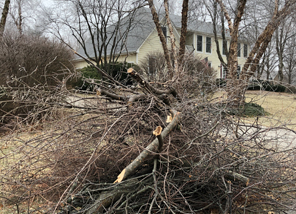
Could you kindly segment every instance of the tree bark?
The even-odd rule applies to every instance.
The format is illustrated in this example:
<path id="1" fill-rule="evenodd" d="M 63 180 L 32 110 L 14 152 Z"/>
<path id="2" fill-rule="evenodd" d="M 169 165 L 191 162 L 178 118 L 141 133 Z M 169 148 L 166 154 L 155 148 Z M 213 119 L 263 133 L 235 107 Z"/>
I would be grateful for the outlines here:
<path id="1" fill-rule="evenodd" d="M 217 31 L 217 3 L 216 0 L 213 4 L 214 10 L 212 18 L 213 24 L 213 30 L 214 36 L 216 47 L 216 52 L 219 59 L 221 63 L 224 67 L 227 67 L 227 63 L 224 60 L 221 54 L 218 38 Z"/>
<path id="2" fill-rule="evenodd" d="M 274 32 L 282 21 L 289 15 L 294 8 L 296 1 L 294 0 L 290 0 L 292 1 L 287 1 L 287 2 L 283 8 L 279 11 L 278 10 L 278 5 L 276 5 L 274 10 L 274 14 L 262 33 L 261 33 L 256 42 L 245 63 L 243 67 L 242 72 L 241 78 L 245 80 L 246 81 L 255 73 L 256 69 L 256 67 L 269 44 L 271 40 L 272 36 Z"/>
<path id="3" fill-rule="evenodd" d="M 182 11 L 182 17 L 181 24 L 182 22 L 181 31 L 180 41 L 179 56 L 179 64 L 180 66 L 183 62 L 185 51 L 187 29 L 188 15 L 188 6 L 189 0 L 183 0 Z"/>
<path id="4" fill-rule="evenodd" d="M 127 97 L 125 96 L 118 95 L 103 89 L 99 88 L 98 90 L 97 88 L 97 95 L 104 95 L 111 98 L 111 99 L 118 100 L 127 101 Z"/>
<path id="5" fill-rule="evenodd" d="M 241 21 L 243 15 L 246 2 L 246 0 L 241 0 L 237 3 L 239 4 L 237 9 L 236 16 L 233 23 L 232 22 L 230 16 L 221 0 L 217 0 L 227 20 L 231 38 L 229 51 L 228 56 L 228 74 L 227 89 L 226 87 L 227 93 L 227 98 L 232 102 L 234 107 L 239 107 L 242 103 L 244 100 L 244 93 L 242 93 L 244 88 L 240 88 L 243 86 L 241 81 L 237 78 L 237 68 L 238 64 L 237 53 L 237 46 L 239 29 L 239 25 Z"/>
<path id="6" fill-rule="evenodd" d="M 2 35 L 3 35 L 6 23 L 7 16 L 9 11 L 10 1 L 11 0 L 5 0 L 4 8 L 3 8 L 1 20 L 0 25 L 0 37 L 2 37 Z"/>
<path id="7" fill-rule="evenodd" d="M 132 179 L 128 181 L 127 182 L 114 187 L 114 189 L 110 191 L 107 191 L 101 192 L 99 196 L 90 208 L 86 213 L 89 214 L 99 213 L 103 213 L 105 209 L 109 207 L 112 203 L 116 201 L 124 194 L 126 194 L 133 190 L 135 187 L 135 185 L 138 181 L 134 179 Z"/>
<path id="8" fill-rule="evenodd" d="M 216 0 L 219 4 L 228 22 L 231 38 L 230 51 L 228 59 L 228 65 L 230 76 L 229 80 L 227 82 L 227 96 L 229 100 L 233 107 L 238 107 L 244 103 L 245 96 L 244 96 L 250 77 L 253 76 L 257 69 L 257 65 L 258 65 L 261 58 L 268 46 L 271 40 L 273 34 L 279 25 L 294 8 L 296 2 L 295 0 L 287 1 L 281 10 L 278 10 L 279 4 L 278 0 L 275 1 L 275 5 L 274 12 L 273 16 L 267 25 L 264 30 L 258 38 L 243 67 L 241 74 L 238 80 L 237 73 L 237 50 L 238 28 L 240 22 L 245 9 L 246 0 L 239 0 L 235 19 L 232 25 L 231 19 L 226 9 L 221 0 Z"/>
<path id="9" fill-rule="evenodd" d="M 164 0 L 165 11 L 166 17 L 166 22 L 168 26 L 170 35 L 172 53 L 174 65 L 173 66 L 173 71 L 175 76 L 178 76 L 179 69 L 177 68 L 179 67 L 178 65 L 176 44 L 176 40 L 174 35 L 173 33 L 173 29 L 171 21 L 169 17 L 169 11 L 168 0 Z"/>
<path id="10" fill-rule="evenodd" d="M 166 39 L 162 31 L 161 26 L 159 20 L 159 18 L 154 5 L 153 0 L 146 0 L 148 1 L 152 16 L 153 16 L 153 20 L 155 24 L 157 32 L 161 42 L 164 53 L 165 58 L 168 69 L 168 74 L 170 79 L 174 78 L 173 77 L 173 67 L 171 63 L 171 59 L 167 45 Z"/>

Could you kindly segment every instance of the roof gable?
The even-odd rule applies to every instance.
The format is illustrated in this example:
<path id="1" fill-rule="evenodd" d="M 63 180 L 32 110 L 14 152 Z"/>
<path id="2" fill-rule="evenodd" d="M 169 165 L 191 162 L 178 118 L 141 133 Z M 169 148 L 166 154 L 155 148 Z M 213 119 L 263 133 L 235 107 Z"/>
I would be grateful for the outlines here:
<path id="1" fill-rule="evenodd" d="M 125 17 L 123 20 L 118 32 L 118 39 L 124 32 L 125 34 L 127 29 L 130 25 L 128 35 L 125 40 L 117 39 L 117 50 L 115 50 L 115 53 L 125 53 L 130 52 L 128 53 L 136 52 L 145 40 L 150 33 L 155 27 L 149 8 L 140 8 L 135 12 L 131 26 L 129 23 L 131 17 Z M 94 49 L 93 44 L 91 38 L 86 40 L 85 47 L 89 56 L 94 57 Z M 116 25 L 112 25 L 107 28 L 107 37 L 106 41 L 110 40 L 112 36 L 115 29 Z M 83 47 L 81 47 L 76 51 L 86 58 L 86 56 Z M 107 53 L 109 54 L 113 48 L 112 46 L 113 42 L 110 42 L 107 47 Z M 95 41 L 96 50 L 97 48 L 97 41 Z M 80 59 L 78 56 L 76 59 Z M 95 39 L 97 36 L 95 34 Z"/>
<path id="2" fill-rule="evenodd" d="M 133 18 L 131 27 L 128 33 L 126 40 L 122 41 L 118 40 L 118 47 L 115 53 L 119 54 L 134 53 L 140 48 L 147 38 L 155 28 L 154 22 L 149 8 L 144 7 L 137 9 Z M 209 22 L 196 21 L 189 21 L 188 24 L 187 31 L 197 33 L 208 35 L 213 35 L 213 24 Z M 171 22 L 176 29 L 181 29 L 182 24 L 181 21 L 181 16 L 175 15 L 170 15 Z M 86 49 L 90 57 L 94 57 L 94 48 L 90 38 L 86 42 Z M 129 25 L 129 17 L 125 17 L 122 21 L 120 28 L 119 34 L 125 32 Z M 110 38 L 115 29 L 115 25 L 108 26 L 108 31 L 110 34 L 107 40 Z M 85 57 L 87 57 L 82 47 L 76 51 Z M 165 17 L 163 12 L 159 14 L 159 19 L 163 22 Z M 112 44 L 109 44 L 107 48 L 108 55 L 112 49 Z M 221 32 L 221 26 L 217 26 L 217 32 Z M 230 38 L 229 32 L 226 32 L 226 37 Z M 75 58 L 78 59 L 79 57 Z"/>

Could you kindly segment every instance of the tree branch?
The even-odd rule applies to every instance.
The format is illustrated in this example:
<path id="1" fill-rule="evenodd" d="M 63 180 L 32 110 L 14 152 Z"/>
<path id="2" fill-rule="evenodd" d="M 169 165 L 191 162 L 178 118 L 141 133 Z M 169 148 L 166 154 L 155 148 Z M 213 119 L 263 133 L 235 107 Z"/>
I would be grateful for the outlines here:
<path id="1" fill-rule="evenodd" d="M 158 138 L 157 138 L 144 149 L 136 159 L 123 170 L 118 176 L 118 179 L 113 183 L 119 183 L 123 180 L 127 178 L 129 175 L 133 174 L 136 169 L 148 158 L 152 151 L 153 152 L 157 152 L 160 145 L 159 142 Z M 181 117 L 181 113 L 172 110 L 174 114 L 174 117 L 172 121 L 163 131 L 160 136 L 163 139 L 167 136 L 178 123 Z"/>
<path id="2" fill-rule="evenodd" d="M 132 68 L 129 68 L 127 72 L 149 93 L 151 93 L 156 95 L 171 94 L 178 99 L 178 96 L 175 90 L 174 89 L 162 90 L 157 89 L 152 86 L 141 76 Z"/>

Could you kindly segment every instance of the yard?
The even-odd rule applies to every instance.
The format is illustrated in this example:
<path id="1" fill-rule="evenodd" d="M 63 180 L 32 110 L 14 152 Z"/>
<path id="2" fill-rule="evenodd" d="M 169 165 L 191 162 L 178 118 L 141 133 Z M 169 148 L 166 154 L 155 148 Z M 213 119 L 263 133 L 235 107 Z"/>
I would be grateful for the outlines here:
<path id="1" fill-rule="evenodd" d="M 296 131 L 296 94 L 283 93 L 264 91 L 255 91 L 249 90 L 246 94 L 246 102 L 252 102 L 261 105 L 269 114 L 265 116 L 258 117 L 258 123 L 264 126 L 268 127 L 281 126 L 285 126 Z M 252 117 L 250 118 L 244 118 L 244 121 L 248 123 L 253 123 L 257 118 Z M 224 92 L 219 92 L 214 96 L 225 96 Z"/>
<path id="2" fill-rule="evenodd" d="M 247 97 L 246 102 L 254 102 L 262 106 L 270 115 L 265 116 L 259 118 L 259 122 L 264 126 L 272 127 L 275 126 L 286 126 L 296 131 L 296 95 L 292 94 L 284 93 L 271 92 L 261 91 L 247 91 Z M 248 121 L 254 121 L 251 119 L 245 119 Z"/>

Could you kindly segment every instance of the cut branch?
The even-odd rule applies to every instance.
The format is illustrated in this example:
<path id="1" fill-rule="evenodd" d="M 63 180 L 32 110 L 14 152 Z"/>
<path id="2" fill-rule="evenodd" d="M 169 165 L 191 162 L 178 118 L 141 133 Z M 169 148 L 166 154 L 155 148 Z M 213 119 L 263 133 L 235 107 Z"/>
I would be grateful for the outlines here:
<path id="1" fill-rule="evenodd" d="M 151 93 L 156 95 L 171 94 L 175 97 L 177 98 L 178 96 L 175 90 L 173 89 L 161 90 L 157 89 L 152 86 L 132 68 L 129 68 L 127 72 L 141 85 L 143 89 L 145 89 L 148 93 L 152 94 Z"/>
<path id="2" fill-rule="evenodd" d="M 127 97 L 118 95 L 110 92 L 106 90 L 100 88 L 98 89 L 97 90 L 97 94 L 98 96 L 103 95 L 104 95 L 111 98 L 112 99 L 126 101 L 127 99 Z"/>
<path id="3" fill-rule="evenodd" d="M 159 142 L 158 152 L 160 152 L 163 145 L 163 140 L 161 135 L 162 129 L 161 125 L 160 127 L 159 125 L 153 132 L 153 133 L 157 138 Z"/>
<path id="4" fill-rule="evenodd" d="M 141 95 L 136 95 L 130 96 L 129 100 L 128 101 L 128 107 L 130 108 L 132 105 L 132 103 L 137 101 L 146 97 L 146 95 L 144 94 L 139 94 Z"/>
<path id="5" fill-rule="evenodd" d="M 128 193 L 133 189 L 135 188 L 135 184 L 139 183 L 138 182 L 138 180 L 134 179 L 132 179 L 121 185 L 115 186 L 113 190 L 109 191 L 105 191 L 101 193 L 97 200 L 96 200 L 88 211 L 87 214 L 97 213 L 101 213 L 108 207 L 113 203 L 111 202 L 117 201 L 123 194 L 127 194 Z"/>
<path id="6" fill-rule="evenodd" d="M 237 180 L 243 183 L 244 183 L 245 186 L 248 186 L 249 184 L 249 178 L 248 178 L 245 176 L 241 174 L 235 172 L 229 171 L 229 172 L 225 174 L 225 177 L 229 179 L 234 181 Z"/>
<path id="7" fill-rule="evenodd" d="M 113 183 L 119 183 L 130 175 L 134 173 L 137 168 L 148 158 L 152 151 L 153 152 L 157 152 L 160 145 L 158 138 L 157 138 L 151 142 L 140 154 L 137 158 L 122 171 L 118 177 L 118 179 Z M 172 130 L 178 123 L 181 117 L 181 113 L 172 110 L 174 114 L 174 117 L 172 121 L 163 131 L 160 136 L 161 136 L 163 140 Z"/>

